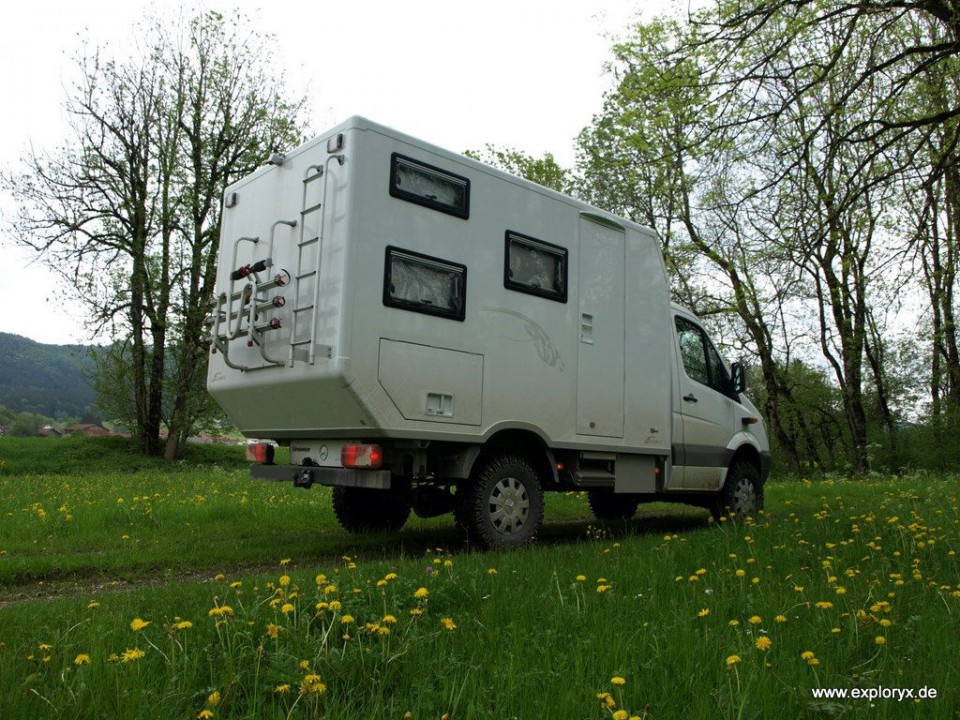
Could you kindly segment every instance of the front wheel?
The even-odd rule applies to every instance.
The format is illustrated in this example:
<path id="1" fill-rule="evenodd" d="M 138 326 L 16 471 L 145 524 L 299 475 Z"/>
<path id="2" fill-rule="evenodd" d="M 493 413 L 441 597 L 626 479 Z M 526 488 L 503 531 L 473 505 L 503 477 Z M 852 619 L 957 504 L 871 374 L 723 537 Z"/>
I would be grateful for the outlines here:
<path id="1" fill-rule="evenodd" d="M 493 548 L 513 548 L 527 544 L 535 537 L 541 527 L 543 516 L 543 494 L 537 474 L 527 459 L 514 453 L 494 456 L 484 461 L 474 474 L 469 485 L 459 492 L 462 496 L 457 511 L 457 523 L 466 531 L 469 539 L 482 547 Z"/>
<path id="2" fill-rule="evenodd" d="M 748 462 L 738 462 L 730 468 L 724 486 L 710 509 L 716 520 L 727 513 L 741 519 L 754 514 L 763 508 L 764 492 L 759 470 L 752 464 Z"/>

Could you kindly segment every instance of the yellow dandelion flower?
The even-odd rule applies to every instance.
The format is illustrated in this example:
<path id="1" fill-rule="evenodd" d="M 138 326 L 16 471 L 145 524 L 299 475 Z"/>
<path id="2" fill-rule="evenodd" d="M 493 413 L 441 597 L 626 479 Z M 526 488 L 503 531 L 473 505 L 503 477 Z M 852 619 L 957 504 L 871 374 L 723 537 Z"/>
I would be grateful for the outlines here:
<path id="1" fill-rule="evenodd" d="M 214 717 L 214 713 L 210 710 L 205 708 L 199 712 L 197 716 L 198 720 L 208 720 Z"/>
<path id="2" fill-rule="evenodd" d="M 814 658 L 815 656 L 814 652 L 809 650 L 801 653 L 801 660 L 808 661 Z"/>
<path id="3" fill-rule="evenodd" d="M 87 606 L 88 609 L 95 609 L 100 607 L 100 603 L 95 601 L 91 601 Z"/>
<path id="4" fill-rule="evenodd" d="M 410 610 L 409 614 L 413 617 L 419 617 L 423 615 L 424 611 L 420 608 L 414 608 Z"/>
<path id="5" fill-rule="evenodd" d="M 833 603 L 828 601 L 820 601 L 816 603 L 815 602 L 815 606 L 820 609 L 829 609 L 833 608 Z"/>
<path id="6" fill-rule="evenodd" d="M 123 652 L 120 657 L 120 662 L 125 663 L 131 663 L 140 660 L 145 656 L 145 652 L 140 649 L 136 648 L 134 649 L 128 649 Z"/>
<path id="7" fill-rule="evenodd" d="M 772 641 L 769 637 L 765 636 L 761 636 L 755 641 L 755 646 L 758 650 L 765 651 L 769 649 L 773 645 Z"/>
<path id="8" fill-rule="evenodd" d="M 279 582 L 281 587 L 286 587 L 290 585 L 291 581 L 291 577 L 286 574 L 279 576 Z"/>
<path id="9" fill-rule="evenodd" d="M 779 624 L 786 623 L 787 621 L 787 617 L 781 614 L 782 615 L 779 615 L 775 616 L 775 622 Z"/>
<path id="10" fill-rule="evenodd" d="M 621 709 L 615 711 L 612 715 L 613 720 L 628 720 L 628 711 Z"/>
<path id="11" fill-rule="evenodd" d="M 292 603 L 284 603 L 281 608 L 281 613 L 288 614 L 294 611 L 296 609 Z"/>
<path id="12" fill-rule="evenodd" d="M 193 627 L 192 621 L 183 620 L 176 623 L 171 627 L 177 631 L 189 629 Z"/>
<path id="13" fill-rule="evenodd" d="M 750 624 L 754 625 L 758 625 L 762 623 L 762 619 L 759 615 L 755 615 L 751 617 L 750 617 L 748 621 Z"/>
<path id="14" fill-rule="evenodd" d="M 840 627 L 833 627 L 830 632 L 833 634 L 839 634 L 842 632 Z"/>
<path id="15" fill-rule="evenodd" d="M 323 574 L 319 574 L 315 577 L 315 581 L 318 586 L 321 586 L 325 584 L 327 580 L 326 576 Z"/>
<path id="16" fill-rule="evenodd" d="M 215 690 L 209 695 L 207 699 L 207 703 L 212 706 L 215 707 L 220 703 L 221 699 L 221 695 L 219 691 Z"/>
<path id="17" fill-rule="evenodd" d="M 733 619 L 728 622 L 729 627 L 734 627 L 734 628 L 739 626 L 740 622 L 736 619 Z"/>
<path id="18" fill-rule="evenodd" d="M 218 573 L 214 576 L 213 580 L 216 582 L 222 582 L 226 580 L 226 576 L 222 573 Z"/>
<path id="19" fill-rule="evenodd" d="M 441 624 L 446 630 L 451 631 L 456 630 L 457 626 L 452 618 L 442 618 L 440 621 Z"/>
<path id="20" fill-rule="evenodd" d="M 698 617 L 702 618 L 706 617 L 710 614 L 710 610 L 707 608 L 702 608 L 698 613 Z"/>
<path id="21" fill-rule="evenodd" d="M 342 608 L 342 602 L 335 600 L 329 603 L 329 610 L 333 612 L 339 612 Z"/>
<path id="22" fill-rule="evenodd" d="M 875 639 L 875 644 L 879 645 L 883 646 L 882 645 L 886 644 L 886 638 L 883 636 L 877 636 Z"/>
<path id="23" fill-rule="evenodd" d="M 386 580 L 385 579 L 377 580 L 376 587 L 380 588 L 384 587 L 388 584 Z"/>
<path id="24" fill-rule="evenodd" d="M 610 681 L 612 685 L 618 686 L 622 686 L 626 684 L 626 679 L 620 676 L 614 676 Z"/>
<path id="25" fill-rule="evenodd" d="M 73 664 L 79 666 L 86 665 L 90 665 L 90 655 L 82 653 L 77 655 L 74 659 Z"/>
<path id="26" fill-rule="evenodd" d="M 741 662 L 742 658 L 736 654 L 734 654 L 727 657 L 725 662 L 727 667 L 731 667 Z"/>
<path id="27" fill-rule="evenodd" d="M 422 599 L 427 598 L 430 592 L 424 587 L 420 587 L 414 594 L 414 598 Z"/>
<path id="28" fill-rule="evenodd" d="M 602 693 L 597 693 L 596 697 L 601 703 L 604 707 L 608 709 L 612 709 L 616 708 L 616 703 L 612 695 L 606 691 Z"/>
<path id="29" fill-rule="evenodd" d="M 139 631 L 145 628 L 150 625 L 150 622 L 142 620 L 141 618 L 136 618 L 130 622 L 130 628 L 135 631 Z"/>
<path id="30" fill-rule="evenodd" d="M 334 585 L 328 585 L 324 588 L 324 592 L 327 596 L 328 595 L 334 594 L 338 592 L 338 588 Z"/>
<path id="31" fill-rule="evenodd" d="M 490 575 L 495 575 L 497 574 L 497 570 L 494 568 L 488 568 L 487 570 L 487 574 Z"/>
<path id="32" fill-rule="evenodd" d="M 291 559 L 289 558 L 284 558 L 280 560 L 280 566 L 283 567 L 287 566 L 291 561 Z"/>
<path id="33" fill-rule="evenodd" d="M 398 577 L 399 576 L 395 573 L 393 572 L 386 574 L 384 579 L 388 581 L 392 581 L 397 579 Z"/>
<path id="34" fill-rule="evenodd" d="M 281 629 L 280 627 L 273 623 L 268 623 L 266 630 L 266 634 L 273 639 L 277 639 L 280 633 Z"/>
<path id="35" fill-rule="evenodd" d="M 383 624 L 396 624 L 397 620 L 395 616 L 387 614 L 389 615 L 384 616 L 383 621 L 382 619 Z"/>
<path id="36" fill-rule="evenodd" d="M 285 694 L 289 692 L 292 687 L 288 684 L 281 684 L 274 687 L 274 692 L 278 694 Z"/>
<path id="37" fill-rule="evenodd" d="M 746 573 L 745 570 L 741 569 L 737 569 L 735 572 L 736 577 L 741 578 L 745 577 Z"/>
<path id="38" fill-rule="evenodd" d="M 351 624 L 355 622 L 355 618 L 351 615 L 347 614 L 341 617 L 341 623 L 346 625 L 347 624 Z"/>

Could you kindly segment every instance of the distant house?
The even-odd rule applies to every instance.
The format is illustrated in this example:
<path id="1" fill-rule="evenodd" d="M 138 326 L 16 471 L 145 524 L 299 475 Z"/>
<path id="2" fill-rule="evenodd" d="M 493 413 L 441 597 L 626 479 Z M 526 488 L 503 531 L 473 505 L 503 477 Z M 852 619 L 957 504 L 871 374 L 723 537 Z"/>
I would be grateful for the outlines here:
<path id="1" fill-rule="evenodd" d="M 111 431 L 99 423 L 75 423 L 64 428 L 64 432 L 75 436 L 80 435 L 88 437 L 94 437 L 112 435 Z"/>
<path id="2" fill-rule="evenodd" d="M 64 434 L 62 432 L 52 425 L 48 424 L 37 428 L 37 435 L 43 437 L 60 437 Z"/>

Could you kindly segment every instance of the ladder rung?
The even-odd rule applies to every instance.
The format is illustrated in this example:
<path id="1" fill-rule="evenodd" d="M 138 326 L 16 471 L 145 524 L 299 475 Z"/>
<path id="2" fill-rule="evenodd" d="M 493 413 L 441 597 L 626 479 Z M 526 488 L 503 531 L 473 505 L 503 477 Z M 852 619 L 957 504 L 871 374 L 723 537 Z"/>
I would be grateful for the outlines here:
<path id="1" fill-rule="evenodd" d="M 315 236 L 306 240 L 305 240 L 298 243 L 298 246 L 302 248 L 318 242 L 319 240 L 319 236 Z"/>
<path id="2" fill-rule="evenodd" d="M 317 211 L 321 209 L 322 203 L 318 203 L 310 207 L 306 208 L 301 211 L 301 217 L 306 215 Z"/>
<path id="3" fill-rule="evenodd" d="M 311 182 L 313 182 L 323 177 L 323 172 L 317 172 L 303 179 L 303 182 L 305 185 Z"/>
<path id="4" fill-rule="evenodd" d="M 308 339 L 291 341 L 290 344 L 292 346 L 296 346 L 309 344 L 312 341 L 308 338 L 306 338 Z"/>
<path id="5" fill-rule="evenodd" d="M 317 274 L 317 271 L 313 270 L 306 273 L 300 274 L 294 277 L 297 281 L 302 280 L 313 276 Z"/>
<path id="6" fill-rule="evenodd" d="M 295 314 L 301 312 L 311 310 L 314 308 L 314 304 L 307 305 L 293 308 L 292 312 Z"/>

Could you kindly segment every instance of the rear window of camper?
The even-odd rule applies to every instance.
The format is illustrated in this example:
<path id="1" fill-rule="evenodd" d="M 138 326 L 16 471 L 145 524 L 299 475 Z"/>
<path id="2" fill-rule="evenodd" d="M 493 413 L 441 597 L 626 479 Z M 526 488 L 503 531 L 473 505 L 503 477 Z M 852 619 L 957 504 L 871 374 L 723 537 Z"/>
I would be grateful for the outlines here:
<path id="1" fill-rule="evenodd" d="M 386 250 L 386 255 L 383 300 L 385 305 L 437 316 L 463 321 L 465 316 L 465 302 L 466 266 L 390 246 Z"/>
<path id="2" fill-rule="evenodd" d="M 505 253 L 504 284 L 506 288 L 543 297 L 565 303 L 567 299 L 567 249 L 508 230 L 505 237 Z"/>
<path id="3" fill-rule="evenodd" d="M 456 175 L 394 152 L 391 157 L 390 192 L 392 196 L 465 219 L 469 218 L 470 181 L 466 178 Z"/>

